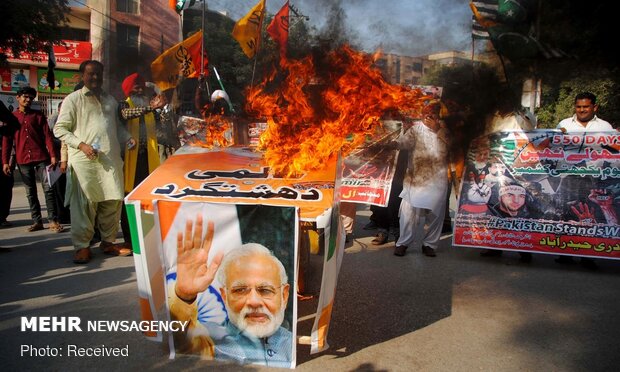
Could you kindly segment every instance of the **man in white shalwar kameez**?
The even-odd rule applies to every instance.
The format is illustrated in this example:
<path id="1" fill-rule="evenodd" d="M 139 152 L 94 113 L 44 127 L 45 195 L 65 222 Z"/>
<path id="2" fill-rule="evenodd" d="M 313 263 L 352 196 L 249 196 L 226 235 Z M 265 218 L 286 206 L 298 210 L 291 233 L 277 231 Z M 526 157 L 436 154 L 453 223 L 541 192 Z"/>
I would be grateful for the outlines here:
<path id="1" fill-rule="evenodd" d="M 95 223 L 100 232 L 102 241 L 100 247 L 106 254 L 126 256 L 132 253 L 129 249 L 114 245 L 119 226 L 121 202 L 124 196 L 123 179 L 123 163 L 121 158 L 120 143 L 135 146 L 135 141 L 121 124 L 118 113 L 118 103 L 114 98 L 102 90 L 103 66 L 99 61 L 89 61 L 85 63 L 83 74 L 84 87 L 72 93 L 65 98 L 54 130 L 54 135 L 68 145 L 68 174 L 66 200 L 70 204 L 72 241 L 74 246 L 73 262 L 82 264 L 89 262 L 92 256 L 89 246 L 94 233 Z"/>
<path id="2" fill-rule="evenodd" d="M 392 146 L 409 150 L 408 168 L 403 183 L 403 190 L 399 196 L 402 200 L 399 213 L 400 219 L 400 236 L 396 244 L 394 254 L 398 256 L 404 256 L 407 248 L 414 240 L 414 235 L 422 222 L 427 225 L 422 241 L 422 251 L 426 256 L 434 257 L 442 229 L 445 212 L 446 197 L 448 189 L 448 141 L 447 130 L 444 123 L 439 118 L 439 105 L 431 103 L 424 109 L 423 121 L 418 121 L 399 138 L 395 142 Z"/>

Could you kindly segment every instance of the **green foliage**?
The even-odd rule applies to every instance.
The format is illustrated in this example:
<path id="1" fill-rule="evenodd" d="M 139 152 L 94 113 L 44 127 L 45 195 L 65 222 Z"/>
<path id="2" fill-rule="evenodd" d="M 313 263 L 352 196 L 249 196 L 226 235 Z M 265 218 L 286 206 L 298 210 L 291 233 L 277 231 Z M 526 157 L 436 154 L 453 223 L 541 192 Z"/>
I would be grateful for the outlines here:
<path id="1" fill-rule="evenodd" d="M 560 82 L 557 86 L 543 85 L 543 102 L 546 102 L 537 112 L 538 119 L 540 128 L 553 128 L 563 119 L 574 115 L 574 101 L 575 95 L 581 92 L 590 92 L 596 95 L 599 108 L 597 115 L 605 120 L 617 125 L 620 121 L 620 87 L 616 78 L 616 74 L 603 70 L 598 70 L 594 72 L 577 73 Z"/>
<path id="2" fill-rule="evenodd" d="M 0 48 L 6 51 L 10 51 L 13 55 L 18 55 L 23 52 L 32 53 L 43 50 L 47 50 L 49 44 L 60 44 L 60 32 L 67 20 L 65 14 L 69 12 L 66 0 L 1 0 L 0 5 L 0 12 L 3 20 L 0 29 Z M 0 63 L 5 62 L 7 57 L 4 53 L 0 53 Z"/>

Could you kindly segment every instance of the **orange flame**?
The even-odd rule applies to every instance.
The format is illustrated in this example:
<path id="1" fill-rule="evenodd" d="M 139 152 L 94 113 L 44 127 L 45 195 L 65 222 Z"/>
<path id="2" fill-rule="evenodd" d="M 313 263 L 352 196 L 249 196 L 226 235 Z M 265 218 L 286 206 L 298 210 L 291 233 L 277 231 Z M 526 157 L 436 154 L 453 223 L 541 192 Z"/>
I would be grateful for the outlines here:
<path id="1" fill-rule="evenodd" d="M 282 70 L 279 75 L 273 74 L 260 84 L 248 90 L 246 111 L 267 119 L 268 127 L 260 138 L 259 149 L 264 151 L 266 161 L 275 173 L 289 175 L 322 168 L 326 161 L 340 152 L 344 156 L 363 143 L 366 135 L 373 134 L 381 123 L 380 119 L 388 112 L 397 111 L 415 117 L 420 113 L 428 96 L 423 95 L 421 90 L 387 83 L 383 78 L 380 71 L 372 66 L 372 59 L 367 55 L 345 46 L 326 55 L 326 59 L 320 61 L 321 69 L 317 68 L 314 60 L 310 56 L 300 60 L 281 60 Z"/>
<path id="2" fill-rule="evenodd" d="M 233 126 L 231 121 L 224 117 L 219 115 L 204 116 L 204 129 L 205 136 L 204 140 L 196 140 L 192 145 L 210 149 L 216 146 L 223 147 L 227 147 L 232 145 L 232 141 L 226 138 L 226 134 Z"/>

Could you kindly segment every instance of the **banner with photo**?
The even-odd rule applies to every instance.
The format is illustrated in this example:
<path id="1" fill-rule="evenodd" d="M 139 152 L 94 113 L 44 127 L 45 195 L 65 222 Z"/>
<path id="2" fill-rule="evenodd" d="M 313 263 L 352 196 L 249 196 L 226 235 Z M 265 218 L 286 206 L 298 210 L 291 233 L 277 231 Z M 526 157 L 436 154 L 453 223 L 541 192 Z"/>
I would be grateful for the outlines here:
<path id="1" fill-rule="evenodd" d="M 187 323 L 186 329 L 171 333 L 171 352 L 198 355 L 204 358 L 248 364 L 256 364 L 288 368 L 295 367 L 297 313 L 296 309 L 295 282 L 299 222 L 297 208 L 260 205 L 243 205 L 166 201 L 157 201 L 155 205 L 155 218 L 158 222 L 165 270 L 168 309 L 171 320 Z"/>
<path id="2" fill-rule="evenodd" d="M 17 92 L 22 88 L 30 86 L 30 72 L 28 68 L 11 68 L 11 83 L 12 91 Z"/>
<path id="3" fill-rule="evenodd" d="M 344 235 L 338 236 L 339 216 L 335 197 L 336 173 L 341 169 L 336 159 L 330 160 L 322 170 L 309 172 L 296 178 L 281 178 L 271 173 L 260 152 L 250 148 L 233 147 L 209 150 L 201 147 L 183 146 L 152 173 L 124 199 L 131 231 L 141 316 L 142 320 L 159 320 L 168 318 L 164 257 L 160 249 L 162 239 L 159 217 L 155 219 L 154 212 L 156 204 L 164 201 L 179 205 L 193 202 L 206 203 L 210 206 L 223 203 L 235 208 L 247 205 L 265 205 L 297 208 L 299 221 L 306 221 L 316 228 L 317 238 L 320 232 L 324 247 L 329 247 L 324 259 L 320 294 L 316 313 L 321 315 L 308 338 L 312 354 L 327 348 L 327 338 L 337 279 L 344 246 Z M 162 341 L 164 336 L 161 331 L 144 334 L 153 340 Z M 311 247 L 299 245 L 298 249 L 310 251 Z M 296 292 L 291 288 L 291 296 Z M 231 238 L 230 243 L 237 242 Z M 290 273 L 289 278 L 296 277 Z"/>
<path id="4" fill-rule="evenodd" d="M 399 150 L 389 150 L 384 148 L 367 146 L 376 143 L 387 143 L 395 139 L 402 133 L 403 123 L 399 121 L 385 120 L 374 136 L 368 138 L 365 145 L 356 149 L 344 158 L 340 192 L 341 201 L 365 204 L 371 204 L 386 207 L 389 201 L 391 187 L 394 176 Z"/>
<path id="5" fill-rule="evenodd" d="M 474 141 L 469 152 L 455 222 L 453 244 L 457 246 L 535 252 L 562 255 L 569 255 L 616 259 L 620 258 L 620 132 L 563 133 L 556 130 L 537 130 L 528 132 L 512 131 L 497 132 Z"/>
<path id="6" fill-rule="evenodd" d="M 80 82 L 81 78 L 79 71 L 65 70 L 56 69 L 54 72 L 55 78 L 55 86 L 52 92 L 55 94 L 68 94 L 73 92 L 76 85 Z M 39 68 L 37 71 L 37 90 L 40 92 L 49 93 L 50 87 L 47 78 L 47 69 Z"/>

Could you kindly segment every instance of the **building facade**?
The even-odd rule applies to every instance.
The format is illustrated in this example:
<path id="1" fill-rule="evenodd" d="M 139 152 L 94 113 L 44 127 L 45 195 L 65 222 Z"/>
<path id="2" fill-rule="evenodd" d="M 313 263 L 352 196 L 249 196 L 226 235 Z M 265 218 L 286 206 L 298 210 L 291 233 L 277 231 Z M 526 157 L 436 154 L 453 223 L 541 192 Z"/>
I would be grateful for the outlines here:
<path id="1" fill-rule="evenodd" d="M 69 2 L 70 11 L 67 15 L 68 22 L 61 35 L 64 45 L 53 46 L 57 64 L 55 74 L 57 82 L 51 91 L 47 81 L 47 72 L 48 56 L 46 50 L 34 55 L 8 56 L 9 66 L 0 68 L 0 99 L 9 107 L 16 108 L 15 93 L 21 86 L 28 85 L 39 91 L 37 99 L 41 108 L 49 115 L 57 109 L 57 105 L 80 81 L 79 65 L 83 62 L 90 59 L 100 60 L 104 65 L 104 88 L 118 99 L 124 99 L 120 85 L 125 77 L 135 71 L 143 75 L 148 81 L 150 77 L 150 64 L 158 55 L 181 40 L 180 29 L 181 23 L 180 16 L 170 8 L 167 1 L 141 0 L 74 0 Z"/>
<path id="2" fill-rule="evenodd" d="M 383 54 L 376 62 L 377 67 L 382 71 L 385 78 L 389 83 L 411 86 L 412 85 L 420 85 L 423 77 L 428 73 L 429 69 L 437 65 L 455 66 L 462 65 L 469 65 L 482 62 L 478 55 L 472 62 L 471 55 L 465 52 L 457 51 L 446 51 L 416 57 L 391 54 Z"/>

